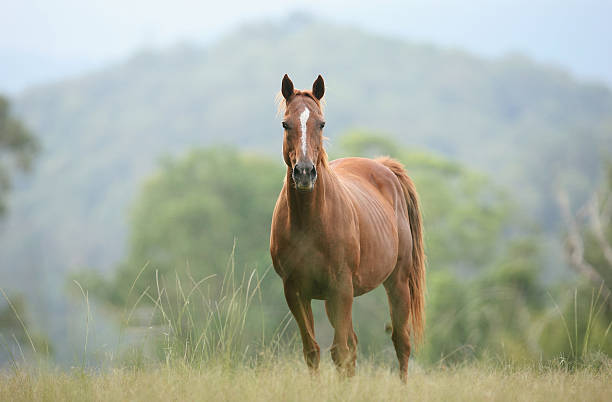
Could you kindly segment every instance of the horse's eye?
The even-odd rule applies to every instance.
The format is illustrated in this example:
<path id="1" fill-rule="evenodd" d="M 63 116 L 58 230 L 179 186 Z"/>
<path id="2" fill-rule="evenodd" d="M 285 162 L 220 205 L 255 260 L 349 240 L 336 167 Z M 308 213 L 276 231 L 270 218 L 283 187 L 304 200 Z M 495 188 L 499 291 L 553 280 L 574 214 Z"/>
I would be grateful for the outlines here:
<path id="1" fill-rule="evenodd" d="M 325 122 L 321 122 L 320 124 L 320 128 L 323 129 L 325 126 Z"/>
<path id="2" fill-rule="evenodd" d="M 282 127 L 285 129 L 289 129 L 289 126 L 287 122 L 283 121 L 282 123 Z"/>

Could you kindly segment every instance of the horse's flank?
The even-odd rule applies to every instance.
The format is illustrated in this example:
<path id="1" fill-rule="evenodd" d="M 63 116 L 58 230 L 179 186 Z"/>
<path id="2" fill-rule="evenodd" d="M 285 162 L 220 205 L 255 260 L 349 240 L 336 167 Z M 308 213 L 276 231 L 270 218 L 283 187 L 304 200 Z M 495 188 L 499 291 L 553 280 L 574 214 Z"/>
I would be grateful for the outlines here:
<path id="1" fill-rule="evenodd" d="M 418 194 L 415 186 L 413 182 L 406 172 L 403 165 L 398 161 L 388 157 L 381 157 L 376 159 L 380 163 L 390 169 L 398 178 L 402 186 L 407 204 L 408 217 L 411 233 L 413 239 L 412 246 L 412 261 L 413 272 L 410 276 L 410 282 L 409 282 L 411 298 L 411 319 L 413 336 L 418 345 L 422 340 L 424 330 L 425 310 L 425 256 L 422 225 Z"/>

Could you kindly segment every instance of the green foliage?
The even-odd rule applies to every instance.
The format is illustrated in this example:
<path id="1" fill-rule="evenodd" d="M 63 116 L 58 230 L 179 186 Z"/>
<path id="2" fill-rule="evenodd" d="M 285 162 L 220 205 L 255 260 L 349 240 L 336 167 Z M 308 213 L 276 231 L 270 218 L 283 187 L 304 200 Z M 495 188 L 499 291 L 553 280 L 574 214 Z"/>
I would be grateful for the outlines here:
<path id="1" fill-rule="evenodd" d="M 566 286 L 556 292 L 558 296 L 554 302 L 555 306 L 554 313 L 542 322 L 539 330 L 544 346 L 544 357 L 562 357 L 569 367 L 574 368 L 584 365 L 596 363 L 601 356 L 612 356 L 612 342 L 610 341 L 612 325 L 612 318 L 607 301 L 602 296 L 601 289 L 594 289 L 590 284 L 580 283 L 578 287 L 571 288 Z"/>
<path id="2" fill-rule="evenodd" d="M 0 95 L 0 215 L 5 212 L 5 193 L 10 187 L 11 167 L 16 167 L 21 170 L 29 170 L 32 159 L 38 150 L 38 144 L 36 140 L 33 136 L 18 119 L 11 115 L 8 100 Z"/>
<path id="3" fill-rule="evenodd" d="M 217 147 L 193 151 L 181 158 L 167 158 L 162 161 L 158 172 L 145 183 L 132 209 L 129 255 L 109 281 L 85 271 L 78 280 L 98 298 L 119 308 L 136 311 L 153 307 L 152 322 L 169 327 L 165 333 L 173 333 L 172 353 L 192 356 L 204 353 L 205 349 L 193 350 L 211 323 L 224 321 L 211 319 L 210 307 L 229 303 L 224 293 L 227 272 L 245 281 L 252 271 L 257 275 L 258 300 L 243 321 L 238 338 L 256 340 L 264 344 L 283 326 L 288 313 L 279 279 L 273 273 L 265 275 L 269 262 L 268 237 L 272 210 L 282 183 L 283 166 L 257 155 Z M 550 310 L 550 300 L 540 278 L 542 262 L 539 239 L 536 235 L 525 236 L 525 231 L 508 196 L 484 176 L 442 157 L 423 152 L 408 151 L 382 135 L 353 132 L 342 137 L 340 154 L 369 156 L 386 153 L 403 161 L 417 185 L 424 214 L 428 262 L 427 341 L 417 356 L 421 362 L 444 364 L 492 355 L 514 360 L 529 360 L 543 356 L 550 358 L 569 351 L 560 316 Z M 389 320 L 386 297 L 381 289 L 356 299 L 353 316 L 362 352 L 392 363 L 395 357 L 387 351 L 392 345 L 382 329 Z M 315 307 L 315 321 L 324 343 L 330 341 L 325 315 Z M 295 326 L 290 326 L 283 337 L 295 336 Z M 599 315 L 593 322 L 598 329 L 604 322 Z M 596 330 L 597 343 L 606 338 Z M 170 346 L 164 345 L 164 356 Z"/>
<path id="4" fill-rule="evenodd" d="M 602 278 L 607 289 L 612 289 L 612 260 L 610 260 L 612 245 L 612 161 L 607 161 L 606 166 L 606 175 L 601 186 L 599 193 L 594 195 L 600 206 L 594 212 L 599 221 L 597 224 L 601 226 L 601 238 L 599 239 L 593 227 L 587 227 L 584 234 L 585 261 L 591 265 Z M 612 300 L 609 304 L 610 314 L 612 318 Z"/>
<path id="5" fill-rule="evenodd" d="M 83 280 L 92 288 L 104 292 L 113 303 L 123 305 L 131 284 L 143 265 L 148 264 L 134 290 L 135 295 L 139 295 L 159 277 L 173 278 L 175 271 L 183 278 L 186 273 L 198 280 L 213 273 L 223 277 L 230 254 L 234 255 L 240 272 L 257 267 L 265 269 L 269 264 L 269 230 L 273 207 L 282 182 L 283 167 L 263 157 L 226 148 L 212 148 L 192 151 L 184 159 L 166 158 L 162 161 L 158 173 L 146 182 L 132 209 L 130 242 L 128 258 L 120 265 L 110 286 L 104 290 L 99 277 L 91 273 Z"/>
<path id="6" fill-rule="evenodd" d="M 465 280 L 451 271 L 435 272 L 429 276 L 429 295 L 428 306 L 429 324 L 428 331 L 429 337 L 423 353 L 425 360 L 446 364 L 470 358 L 491 355 L 514 359 L 532 359 L 540 353 L 540 345 L 537 339 L 533 339 L 533 331 L 531 327 L 537 319 L 542 308 L 545 292 L 537 277 L 538 252 L 536 247 L 537 241 L 534 237 L 520 241 L 516 241 L 505 251 L 506 255 L 489 270 L 472 279 Z"/>
<path id="7" fill-rule="evenodd" d="M 26 312 L 26 303 L 23 295 L 7 295 L 4 290 L 0 287 L 0 362 L 11 362 L 14 366 L 19 362 L 27 363 L 27 359 L 38 352 L 40 356 L 50 357 L 53 351 L 49 344 L 49 341 L 44 335 L 37 332 L 32 332 L 33 327 L 29 321 Z"/>
<path id="8" fill-rule="evenodd" d="M 261 313 L 261 309 L 253 308 L 254 302 L 261 298 L 261 283 L 264 278 L 260 278 L 257 271 L 245 272 L 237 278 L 232 256 L 230 265 L 222 276 L 210 275 L 197 281 L 192 278 L 183 281 L 177 272 L 173 281 L 164 276 L 157 278 L 155 289 L 145 289 L 141 295 L 152 305 L 149 317 L 149 329 L 144 330 L 144 336 L 150 342 L 139 342 L 128 346 L 128 356 L 138 356 L 141 360 L 148 359 L 154 362 L 162 361 L 167 365 L 186 365 L 194 367 L 203 367 L 214 363 L 229 366 L 248 364 L 256 353 L 271 352 L 274 345 L 265 345 L 264 333 L 254 331 L 252 326 L 258 322 L 251 316 L 257 312 Z M 138 324 L 138 318 L 132 317 L 136 304 L 129 315 L 123 317 L 123 326 Z M 135 288 L 140 279 L 146 282 L 146 278 L 137 278 L 133 284 Z M 156 328 L 150 327 L 152 323 L 156 324 Z"/>
<path id="9" fill-rule="evenodd" d="M 609 160 L 605 166 L 607 173 L 599 188 L 577 214 L 576 222 L 568 222 L 568 225 L 576 225 L 567 230 L 576 232 L 568 236 L 567 252 L 576 255 L 576 248 L 584 248 L 584 255 L 578 255 L 579 262 L 572 262 L 580 276 L 579 284 L 572 293 L 566 289 L 560 292 L 558 312 L 563 319 L 563 327 L 547 325 L 544 330 L 551 340 L 550 348 L 559 355 L 569 351 L 570 362 L 584 360 L 594 351 L 602 351 L 608 355 L 612 354 L 612 343 L 609 337 L 612 324 L 612 265 L 612 164 Z"/>

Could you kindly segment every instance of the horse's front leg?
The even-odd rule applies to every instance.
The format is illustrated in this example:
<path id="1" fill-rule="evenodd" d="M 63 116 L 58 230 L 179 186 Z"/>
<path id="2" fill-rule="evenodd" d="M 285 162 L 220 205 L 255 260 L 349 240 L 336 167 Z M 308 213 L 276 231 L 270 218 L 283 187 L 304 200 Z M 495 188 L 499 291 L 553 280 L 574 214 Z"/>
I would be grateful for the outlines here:
<path id="1" fill-rule="evenodd" d="M 303 352 L 305 360 L 308 366 L 313 372 L 317 372 L 320 360 L 320 349 L 315 339 L 314 322 L 311 306 L 311 300 L 303 297 L 300 293 L 299 289 L 289 281 L 285 281 L 284 286 L 284 290 L 287 303 L 298 325 L 303 345 Z"/>
<path id="2" fill-rule="evenodd" d="M 352 318 L 353 288 L 351 283 L 350 287 L 347 286 L 334 293 L 325 303 L 327 315 L 335 331 L 331 352 L 332 358 L 338 369 L 341 373 L 350 377 L 355 374 L 357 339 L 353 329 Z"/>

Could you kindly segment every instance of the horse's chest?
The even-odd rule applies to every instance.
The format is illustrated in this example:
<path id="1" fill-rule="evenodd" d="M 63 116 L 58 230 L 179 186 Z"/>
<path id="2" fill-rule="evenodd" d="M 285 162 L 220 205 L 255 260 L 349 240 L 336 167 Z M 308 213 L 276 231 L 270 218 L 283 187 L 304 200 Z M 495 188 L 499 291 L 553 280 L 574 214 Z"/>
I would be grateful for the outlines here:
<path id="1" fill-rule="evenodd" d="M 357 238 L 338 233 L 334 236 L 329 236 L 322 232 L 314 233 L 293 232 L 291 236 L 282 239 L 276 253 L 277 271 L 282 278 L 295 277 L 311 277 L 315 280 L 326 281 L 333 278 L 342 267 L 353 266 L 359 257 L 359 244 Z"/>

